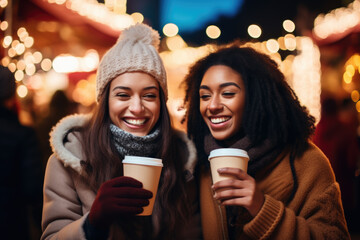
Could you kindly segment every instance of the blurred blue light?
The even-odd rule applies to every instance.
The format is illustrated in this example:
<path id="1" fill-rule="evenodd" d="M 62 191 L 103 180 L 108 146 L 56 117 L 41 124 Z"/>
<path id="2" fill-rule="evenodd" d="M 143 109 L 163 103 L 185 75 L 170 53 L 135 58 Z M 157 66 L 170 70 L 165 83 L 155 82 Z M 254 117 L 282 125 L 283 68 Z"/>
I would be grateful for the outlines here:
<path id="1" fill-rule="evenodd" d="M 244 0 L 161 0 L 160 21 L 161 28 L 168 23 L 172 23 L 176 24 L 179 28 L 179 32 L 187 32 L 194 31 L 198 29 L 203 26 L 210 21 L 215 20 L 222 15 L 230 16 L 234 16 L 238 11 L 243 1 Z"/>

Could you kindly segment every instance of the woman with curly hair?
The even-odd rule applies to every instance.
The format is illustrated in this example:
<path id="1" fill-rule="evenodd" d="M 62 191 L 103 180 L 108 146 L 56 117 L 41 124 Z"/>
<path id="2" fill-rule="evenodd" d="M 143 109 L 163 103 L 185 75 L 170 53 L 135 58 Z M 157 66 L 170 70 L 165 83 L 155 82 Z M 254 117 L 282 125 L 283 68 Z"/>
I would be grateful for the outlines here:
<path id="1" fill-rule="evenodd" d="M 339 188 L 328 160 L 325 156 L 309 139 L 315 130 L 314 119 L 300 103 L 294 91 L 290 88 L 275 62 L 267 56 L 247 47 L 232 46 L 223 47 L 199 60 L 190 69 L 185 81 L 186 86 L 187 124 L 188 136 L 194 140 L 198 153 L 198 162 L 195 174 L 199 181 L 201 215 L 204 239 L 349 239 L 349 235 L 344 217 Z M 223 180 L 213 184 L 211 178 L 208 158 L 210 151 L 218 148 L 236 148 L 246 150 L 250 158 L 247 172 L 234 168 L 218 168 L 219 175 L 232 175 L 236 180 Z"/>

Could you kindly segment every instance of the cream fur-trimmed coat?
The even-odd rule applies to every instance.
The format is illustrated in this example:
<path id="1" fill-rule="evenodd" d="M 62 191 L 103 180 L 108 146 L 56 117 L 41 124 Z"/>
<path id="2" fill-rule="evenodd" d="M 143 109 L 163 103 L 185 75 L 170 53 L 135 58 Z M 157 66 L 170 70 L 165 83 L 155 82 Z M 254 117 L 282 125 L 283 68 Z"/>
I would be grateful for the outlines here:
<path id="1" fill-rule="evenodd" d="M 80 135 L 70 129 L 76 127 L 83 126 L 89 119 L 91 115 L 72 115 L 61 120 L 53 129 L 51 133 L 50 142 L 54 153 L 49 159 L 46 170 L 44 184 L 44 198 L 42 224 L 43 232 L 41 239 L 61 239 L 65 240 L 76 239 L 85 239 L 85 235 L 82 227 L 94 201 L 96 194 L 89 186 L 83 177 L 83 173 L 80 163 L 82 156 L 80 140 L 79 139 Z M 196 163 L 196 152 L 194 144 L 189 140 L 185 134 L 181 132 L 177 132 L 177 136 L 182 140 L 188 153 L 187 163 L 185 169 L 189 174 L 191 177 Z M 184 229 L 186 238 L 197 238 L 200 231 L 200 220 L 199 216 L 195 216 L 191 223 L 192 229 Z"/>

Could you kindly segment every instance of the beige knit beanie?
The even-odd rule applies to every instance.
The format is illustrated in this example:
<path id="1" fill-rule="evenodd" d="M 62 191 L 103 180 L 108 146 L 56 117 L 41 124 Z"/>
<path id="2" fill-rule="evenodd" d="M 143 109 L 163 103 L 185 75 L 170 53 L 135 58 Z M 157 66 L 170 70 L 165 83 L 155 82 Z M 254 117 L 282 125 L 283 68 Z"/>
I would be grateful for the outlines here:
<path id="1" fill-rule="evenodd" d="M 122 32 L 116 44 L 106 52 L 101 61 L 97 70 L 96 89 L 96 98 L 99 102 L 100 97 L 104 92 L 105 85 L 121 74 L 127 72 L 140 71 L 152 75 L 159 83 L 165 95 L 165 99 L 166 101 L 168 96 L 166 74 L 164 66 L 158 52 L 158 48 L 160 43 L 158 32 L 147 25 L 143 24 L 136 24 L 122 31 Z"/>

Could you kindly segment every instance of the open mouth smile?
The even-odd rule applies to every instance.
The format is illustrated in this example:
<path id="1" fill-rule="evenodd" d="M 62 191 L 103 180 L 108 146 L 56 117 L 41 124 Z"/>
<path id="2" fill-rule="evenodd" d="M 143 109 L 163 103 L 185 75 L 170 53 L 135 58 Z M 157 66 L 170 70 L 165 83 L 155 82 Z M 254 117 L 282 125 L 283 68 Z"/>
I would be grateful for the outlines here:
<path id="1" fill-rule="evenodd" d="M 218 124 L 223 123 L 227 121 L 232 117 L 211 117 L 209 118 L 211 122 L 211 123 L 216 124 Z"/>
<path id="2" fill-rule="evenodd" d="M 136 126 L 141 126 L 145 124 L 147 120 L 148 119 L 136 119 L 124 118 L 123 120 L 128 124 Z"/>

